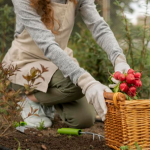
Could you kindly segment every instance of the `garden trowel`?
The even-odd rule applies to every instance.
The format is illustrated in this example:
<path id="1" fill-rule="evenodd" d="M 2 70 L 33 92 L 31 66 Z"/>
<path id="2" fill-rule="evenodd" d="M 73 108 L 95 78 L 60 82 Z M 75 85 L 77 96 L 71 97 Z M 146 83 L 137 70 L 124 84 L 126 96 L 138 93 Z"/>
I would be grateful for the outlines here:
<path id="1" fill-rule="evenodd" d="M 34 128 L 34 127 L 26 125 L 27 126 L 20 126 L 16 127 L 16 130 L 21 131 L 19 132 L 25 133 L 25 130 L 30 128 Z"/>

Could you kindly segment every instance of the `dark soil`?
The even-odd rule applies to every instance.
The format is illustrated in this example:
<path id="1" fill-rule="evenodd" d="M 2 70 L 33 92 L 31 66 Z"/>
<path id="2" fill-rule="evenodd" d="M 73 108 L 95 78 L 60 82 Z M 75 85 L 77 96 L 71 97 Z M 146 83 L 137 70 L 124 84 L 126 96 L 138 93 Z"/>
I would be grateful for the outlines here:
<path id="1" fill-rule="evenodd" d="M 12 135 L 7 136 L 9 137 L 4 137 L 0 139 L 0 150 L 4 150 L 1 146 L 8 148 L 5 150 L 17 150 L 20 143 L 20 146 L 21 150 L 68 150 L 112 150 L 112 149 L 107 147 L 104 140 L 99 141 L 98 137 L 95 137 L 95 138 L 94 142 L 93 139 L 92 135 L 72 136 L 65 135 L 61 135 L 57 134 L 57 129 L 60 128 L 65 127 L 69 127 L 63 123 L 58 117 L 55 117 L 54 123 L 53 127 L 42 131 L 39 131 L 34 129 L 26 130 L 25 134 L 21 133 L 18 131 L 17 131 Z M 100 122 L 96 122 L 94 126 L 90 128 L 84 129 L 84 131 L 93 132 L 99 134 L 104 135 L 104 124 Z M 17 140 L 14 139 L 16 138 Z"/>

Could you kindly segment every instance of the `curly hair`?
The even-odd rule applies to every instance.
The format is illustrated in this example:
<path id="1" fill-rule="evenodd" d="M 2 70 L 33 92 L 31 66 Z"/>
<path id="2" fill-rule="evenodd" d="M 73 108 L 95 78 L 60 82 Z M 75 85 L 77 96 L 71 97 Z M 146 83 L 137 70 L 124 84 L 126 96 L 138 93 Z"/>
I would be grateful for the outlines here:
<path id="1" fill-rule="evenodd" d="M 60 28 L 60 25 L 58 21 L 54 18 L 54 11 L 51 5 L 51 0 L 30 0 L 31 4 L 32 7 L 36 10 L 39 15 L 41 15 L 41 19 L 43 23 L 44 23 L 46 27 L 52 31 L 52 33 L 57 34 L 58 34 L 58 33 L 59 27 L 56 32 L 54 29 L 54 22 L 56 21 L 58 24 Z M 75 0 L 69 0 L 73 2 L 74 2 L 75 5 L 77 5 L 77 1 Z"/>

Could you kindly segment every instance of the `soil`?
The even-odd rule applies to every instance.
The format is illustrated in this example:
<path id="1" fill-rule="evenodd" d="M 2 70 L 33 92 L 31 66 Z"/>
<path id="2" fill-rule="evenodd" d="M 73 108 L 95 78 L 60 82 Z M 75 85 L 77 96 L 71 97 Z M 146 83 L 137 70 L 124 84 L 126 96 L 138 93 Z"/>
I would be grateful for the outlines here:
<path id="1" fill-rule="evenodd" d="M 42 131 L 39 131 L 35 129 L 29 129 L 24 132 L 26 133 L 22 133 L 16 130 L 13 134 L 6 137 L 2 137 L 0 140 L 0 150 L 2 150 L 113 150 L 105 145 L 105 141 L 103 139 L 99 140 L 99 138 L 95 136 L 95 137 L 94 141 L 92 135 L 73 136 L 63 135 L 57 134 L 57 129 L 64 127 L 62 128 L 69 127 L 63 123 L 58 116 L 55 119 L 52 127 Z M 104 135 L 104 123 L 100 122 L 96 122 L 94 126 L 90 128 L 84 129 L 83 131 L 91 132 L 99 134 Z M 18 148 L 20 144 L 20 149 L 18 149 Z M 5 147 L 6 149 L 2 148 Z"/>

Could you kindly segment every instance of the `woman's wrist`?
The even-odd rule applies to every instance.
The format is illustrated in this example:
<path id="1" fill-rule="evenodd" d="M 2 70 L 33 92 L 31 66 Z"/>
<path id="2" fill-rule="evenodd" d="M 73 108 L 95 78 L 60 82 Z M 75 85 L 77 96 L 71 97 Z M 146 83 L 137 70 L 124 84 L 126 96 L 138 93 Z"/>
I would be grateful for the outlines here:
<path id="1" fill-rule="evenodd" d="M 120 54 L 120 56 L 119 54 L 115 61 L 115 66 L 120 63 L 127 63 L 126 60 L 125 56 L 124 56 Z"/>
<path id="2" fill-rule="evenodd" d="M 78 79 L 78 86 L 82 89 L 82 93 L 85 94 L 85 93 L 88 88 L 89 87 L 93 84 L 98 83 L 100 83 L 94 79 L 91 75 L 90 73 L 86 72 L 85 73 L 81 75 Z"/>

